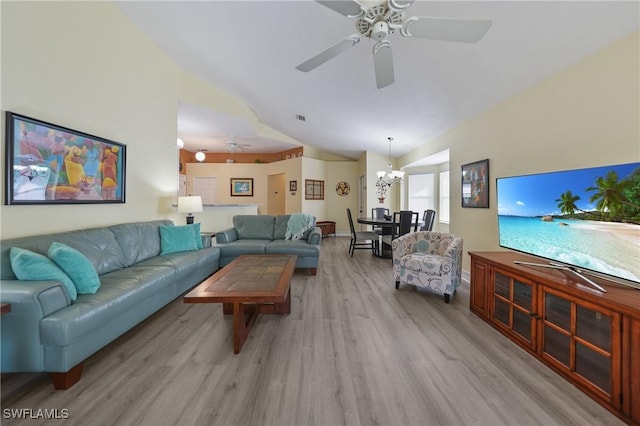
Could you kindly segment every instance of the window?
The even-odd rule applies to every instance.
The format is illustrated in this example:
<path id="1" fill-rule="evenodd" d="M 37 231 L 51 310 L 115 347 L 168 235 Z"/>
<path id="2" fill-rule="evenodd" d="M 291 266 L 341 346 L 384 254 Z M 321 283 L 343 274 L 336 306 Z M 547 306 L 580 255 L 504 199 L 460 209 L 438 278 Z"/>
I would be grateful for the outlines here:
<path id="1" fill-rule="evenodd" d="M 409 175 L 407 180 L 408 184 L 408 209 L 422 213 L 424 210 L 431 209 L 435 209 L 435 187 L 434 185 L 435 177 L 433 173 L 426 173 L 422 174 L 413 174 Z"/>
<path id="2" fill-rule="evenodd" d="M 198 176 L 193 178 L 193 186 L 191 195 L 197 195 L 201 196 L 203 206 L 204 205 L 216 204 L 216 194 L 217 182 L 216 177 L 206 177 Z"/>
<path id="3" fill-rule="evenodd" d="M 449 224 L 450 218 L 450 178 L 449 171 L 444 171 L 439 173 L 439 222 L 442 223 Z"/>

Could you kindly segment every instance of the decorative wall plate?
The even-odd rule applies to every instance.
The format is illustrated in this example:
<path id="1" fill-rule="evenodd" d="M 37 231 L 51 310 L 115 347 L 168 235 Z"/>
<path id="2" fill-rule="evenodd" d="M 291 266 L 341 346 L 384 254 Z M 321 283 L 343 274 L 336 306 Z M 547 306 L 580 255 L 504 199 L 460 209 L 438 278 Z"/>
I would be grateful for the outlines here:
<path id="1" fill-rule="evenodd" d="M 347 182 L 343 181 L 340 181 L 336 186 L 336 193 L 340 196 L 345 196 L 349 194 L 350 190 L 350 186 Z"/>

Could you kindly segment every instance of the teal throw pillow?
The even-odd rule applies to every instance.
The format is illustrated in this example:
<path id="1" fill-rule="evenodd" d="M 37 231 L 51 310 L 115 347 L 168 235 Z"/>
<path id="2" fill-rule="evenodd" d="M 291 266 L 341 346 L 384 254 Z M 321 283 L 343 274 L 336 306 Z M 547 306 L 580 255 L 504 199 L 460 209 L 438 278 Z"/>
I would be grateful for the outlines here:
<path id="1" fill-rule="evenodd" d="M 198 250 L 198 246 L 194 234 L 195 227 L 191 225 L 179 226 L 174 226 L 169 225 L 165 226 L 160 226 L 161 246 L 161 254 L 163 255 L 177 252 L 192 251 Z"/>
<path id="2" fill-rule="evenodd" d="M 72 281 L 61 268 L 60 268 L 50 259 L 43 255 L 24 249 L 13 246 L 10 250 L 10 261 L 13 272 L 19 280 L 42 281 L 58 281 L 63 285 L 69 295 L 70 300 L 75 301 L 77 297 L 77 291 L 75 286 Z"/>
<path id="3" fill-rule="evenodd" d="M 48 252 L 48 257 L 52 260 L 69 276 L 76 288 L 78 294 L 94 294 L 99 288 L 101 284 L 96 270 L 87 257 L 79 251 L 67 245 L 57 242 L 53 242 L 50 246 Z"/>
<path id="4" fill-rule="evenodd" d="M 203 247 L 202 239 L 201 234 L 200 227 L 201 223 L 195 223 L 197 224 L 186 225 L 192 227 L 193 231 L 194 231 L 196 244 L 198 249 L 202 249 Z"/>

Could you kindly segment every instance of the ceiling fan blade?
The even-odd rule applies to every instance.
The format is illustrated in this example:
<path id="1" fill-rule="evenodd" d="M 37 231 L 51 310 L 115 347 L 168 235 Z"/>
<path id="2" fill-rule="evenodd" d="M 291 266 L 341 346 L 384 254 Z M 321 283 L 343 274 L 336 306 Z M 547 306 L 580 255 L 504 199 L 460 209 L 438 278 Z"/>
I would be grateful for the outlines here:
<path id="1" fill-rule="evenodd" d="M 388 7 L 393 10 L 396 11 L 400 12 L 406 9 L 411 6 L 414 2 L 416 0 L 388 0 Z"/>
<path id="2" fill-rule="evenodd" d="M 358 19 L 364 16 L 365 12 L 361 5 L 353 1 L 337 0 L 315 0 L 319 3 L 329 8 L 342 15 L 352 19 Z"/>
<path id="3" fill-rule="evenodd" d="M 401 34 L 406 37 L 412 37 L 448 41 L 453 41 L 471 43 L 478 42 L 486 33 L 492 24 L 492 21 L 486 20 L 468 20 L 447 18 L 427 17 L 411 17 L 404 22 L 401 30 Z"/>
<path id="4" fill-rule="evenodd" d="M 295 67 L 300 71 L 307 72 L 312 70 L 345 51 L 354 46 L 360 41 L 361 35 L 351 35 L 338 43 L 299 65 Z"/>
<path id="5" fill-rule="evenodd" d="M 387 40 L 384 40 L 375 44 L 373 50 L 374 66 L 377 88 L 380 89 L 385 87 L 394 83 L 394 76 L 393 57 L 391 45 Z"/>

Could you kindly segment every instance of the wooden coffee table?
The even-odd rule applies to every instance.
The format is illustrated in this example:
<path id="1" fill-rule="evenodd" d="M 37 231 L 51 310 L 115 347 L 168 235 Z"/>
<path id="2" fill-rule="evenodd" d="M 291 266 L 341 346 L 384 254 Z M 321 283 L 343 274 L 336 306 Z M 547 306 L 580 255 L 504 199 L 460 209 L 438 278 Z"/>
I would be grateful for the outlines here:
<path id="1" fill-rule="evenodd" d="M 223 303 L 223 314 L 233 314 L 234 346 L 234 354 L 239 353 L 259 313 L 274 314 L 290 314 L 291 310 L 290 288 L 291 280 L 295 267 L 297 255 L 244 255 L 237 258 L 197 286 L 184 297 L 184 303 Z"/>

